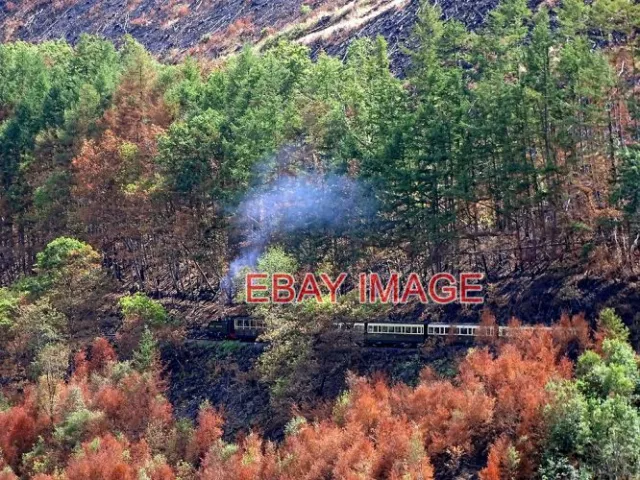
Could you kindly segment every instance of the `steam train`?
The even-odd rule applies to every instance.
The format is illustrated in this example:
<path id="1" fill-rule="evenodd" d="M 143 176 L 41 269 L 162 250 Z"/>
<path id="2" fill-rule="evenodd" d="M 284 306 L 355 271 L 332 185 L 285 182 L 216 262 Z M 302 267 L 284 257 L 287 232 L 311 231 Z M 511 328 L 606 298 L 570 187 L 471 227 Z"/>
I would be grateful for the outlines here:
<path id="1" fill-rule="evenodd" d="M 512 334 L 513 327 L 501 326 L 483 326 L 476 324 L 415 323 L 361 322 L 354 323 L 334 323 L 334 327 L 338 330 L 351 333 L 356 339 L 360 339 L 366 344 L 423 344 L 428 337 L 455 337 L 459 339 L 471 339 L 475 337 L 505 337 Z M 248 317 L 235 317 L 213 322 L 209 326 L 206 332 L 208 338 L 254 341 L 265 331 L 266 327 L 264 320 Z M 521 326 L 516 328 L 520 330 L 529 330 L 535 328 L 550 328 L 544 327 Z"/>

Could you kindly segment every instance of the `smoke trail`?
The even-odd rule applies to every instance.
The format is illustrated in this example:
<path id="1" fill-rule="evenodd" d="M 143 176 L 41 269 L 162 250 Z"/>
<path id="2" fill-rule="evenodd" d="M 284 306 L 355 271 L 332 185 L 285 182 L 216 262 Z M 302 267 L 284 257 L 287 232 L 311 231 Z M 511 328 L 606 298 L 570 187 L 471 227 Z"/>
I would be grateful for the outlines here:
<path id="1" fill-rule="evenodd" d="M 236 213 L 236 222 L 245 234 L 247 247 L 230 263 L 229 280 L 235 278 L 244 267 L 254 268 L 258 258 L 274 238 L 297 232 L 309 233 L 330 231 L 336 235 L 346 235 L 364 221 L 370 220 L 375 212 L 374 203 L 360 183 L 344 176 L 333 175 L 315 176 L 306 175 L 295 177 L 284 177 L 251 193 L 240 205 Z"/>

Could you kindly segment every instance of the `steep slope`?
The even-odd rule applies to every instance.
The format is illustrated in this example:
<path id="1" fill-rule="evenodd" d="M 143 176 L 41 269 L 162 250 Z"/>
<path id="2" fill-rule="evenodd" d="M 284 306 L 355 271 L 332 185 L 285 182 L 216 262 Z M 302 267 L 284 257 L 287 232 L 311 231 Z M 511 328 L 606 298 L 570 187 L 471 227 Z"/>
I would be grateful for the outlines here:
<path id="1" fill-rule="evenodd" d="M 419 0 L 290 0 L 275 2 L 268 0 L 111 0 L 104 1 L 88 0 L 41 0 L 13 1 L 0 0 L 0 38 L 4 41 L 20 39 L 34 42 L 62 38 L 74 43 L 82 33 L 98 34 L 115 40 L 129 33 L 156 54 L 169 59 L 191 54 L 211 58 L 223 56 L 237 50 L 247 43 L 253 43 L 263 47 L 281 38 L 299 41 L 310 46 L 315 53 L 323 50 L 335 55 L 342 55 L 351 40 L 357 37 L 383 35 L 388 41 L 395 58 L 400 59 L 400 46 L 407 41 L 419 7 Z M 440 2 L 446 17 L 458 18 L 470 27 L 477 26 L 489 10 L 495 6 L 497 0 L 445 0 Z"/>

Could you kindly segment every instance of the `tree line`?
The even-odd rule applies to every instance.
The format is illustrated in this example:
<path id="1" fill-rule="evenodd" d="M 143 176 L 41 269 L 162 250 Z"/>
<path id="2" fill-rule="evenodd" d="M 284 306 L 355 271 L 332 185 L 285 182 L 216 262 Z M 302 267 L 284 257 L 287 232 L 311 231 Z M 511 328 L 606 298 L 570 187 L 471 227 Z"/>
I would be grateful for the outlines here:
<path id="1" fill-rule="evenodd" d="M 87 241 L 104 254 L 104 262 L 115 278 L 150 292 L 217 295 L 232 260 L 251 241 L 247 229 L 236 221 L 238 204 L 253 190 L 285 177 L 337 175 L 359 182 L 376 205 L 376 217 L 353 222 L 349 229 L 320 228 L 274 233 L 268 241 L 284 245 L 306 269 L 326 265 L 339 270 L 358 264 L 373 271 L 381 266 L 427 274 L 439 270 L 479 269 L 492 279 L 516 271 L 536 270 L 557 261 L 586 262 L 603 268 L 634 267 L 639 241 L 637 62 L 638 5 L 628 0 L 568 1 L 530 11 L 524 0 L 503 0 L 476 32 L 468 32 L 458 21 L 442 19 L 439 7 L 425 3 L 420 10 L 407 77 L 395 78 L 390 70 L 384 39 L 354 41 L 344 61 L 324 55 L 312 62 L 306 47 L 284 41 L 259 54 L 249 48 L 222 63 L 187 61 L 174 65 L 162 65 L 130 37 L 118 47 L 100 38 L 84 35 L 74 47 L 60 41 L 39 44 L 11 43 L 0 45 L 0 271 L 4 285 L 33 270 L 37 252 L 56 237 L 67 235 Z"/>

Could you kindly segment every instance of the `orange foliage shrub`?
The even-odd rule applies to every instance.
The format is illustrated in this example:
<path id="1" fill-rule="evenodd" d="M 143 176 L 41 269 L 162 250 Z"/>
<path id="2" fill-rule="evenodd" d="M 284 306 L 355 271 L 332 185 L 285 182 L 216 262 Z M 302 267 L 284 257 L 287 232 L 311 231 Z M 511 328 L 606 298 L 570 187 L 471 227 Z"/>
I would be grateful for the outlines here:
<path id="1" fill-rule="evenodd" d="M 35 443 L 37 436 L 36 419 L 37 413 L 24 406 L 17 406 L 0 413 L 0 448 L 6 462 L 14 468 L 18 465 L 22 455 L 30 450 Z"/>
<path id="2" fill-rule="evenodd" d="M 113 436 L 109 434 L 94 441 L 83 444 L 81 454 L 71 459 L 65 473 L 68 480 L 106 479 L 134 480 L 136 476 L 134 469 L 126 460 L 124 453 L 128 446 L 124 445 Z"/>
<path id="3" fill-rule="evenodd" d="M 514 458 L 509 455 L 510 451 L 513 451 L 513 447 L 510 441 L 503 435 L 493 443 L 489 451 L 487 465 L 484 469 L 479 472 L 479 476 L 480 480 L 500 480 L 514 478 L 517 472 L 517 465 Z"/>
<path id="4" fill-rule="evenodd" d="M 488 458 L 479 476 L 484 480 L 531 478 L 537 468 L 537 460 L 546 436 L 543 407 L 554 400 L 544 387 L 551 381 L 570 377 L 572 370 L 570 362 L 562 356 L 563 346 L 571 335 L 581 341 L 589 338 L 583 317 L 564 318 L 556 329 L 523 329 L 496 344 L 492 351 L 488 347 L 471 349 L 459 366 L 459 374 L 453 379 L 440 379 L 428 368 L 422 372 L 418 386 L 392 385 L 381 379 L 349 378 L 349 391 L 337 402 L 332 413 L 311 424 L 299 419 L 291 423 L 285 440 L 277 446 L 253 432 L 234 446 L 223 442 L 223 418 L 209 404 L 201 407 L 195 429 L 178 430 L 158 372 L 142 374 L 116 362 L 114 351 L 105 339 L 96 339 L 89 355 L 77 354 L 74 375 L 58 387 L 56 412 L 51 419 L 42 414 L 31 393 L 26 395 L 22 403 L 0 414 L 0 445 L 7 465 L 18 470 L 22 456 L 32 449 L 39 435 L 54 452 L 54 466 L 69 480 L 90 479 L 132 479 L 172 480 L 177 477 L 202 480 L 366 478 L 387 479 L 432 479 L 435 464 L 445 469 L 464 459 Z M 53 429 L 78 408 L 95 412 L 95 419 L 78 434 L 79 454 L 53 440 Z M 109 432 L 121 432 L 117 439 Z"/>
<path id="5" fill-rule="evenodd" d="M 554 340 L 559 346 L 562 351 L 566 351 L 569 347 L 571 343 L 575 343 L 578 348 L 582 351 L 592 346 L 592 342 L 590 336 L 590 327 L 583 314 L 575 315 L 571 317 L 562 313 L 561 320 L 552 327 L 552 333 Z"/>
<path id="6" fill-rule="evenodd" d="M 104 369 L 112 362 L 117 361 L 117 356 L 113 348 L 105 338 L 100 337 L 95 340 L 91 346 L 90 353 L 90 359 L 88 365 L 88 373 L 99 372 L 104 372 Z"/>
<path id="7" fill-rule="evenodd" d="M 481 314 L 480 322 L 479 324 L 481 328 L 478 337 L 476 337 L 476 342 L 483 344 L 495 344 L 498 336 L 498 327 L 495 315 L 488 309 L 484 309 Z"/>
<path id="8" fill-rule="evenodd" d="M 208 451 L 222 436 L 223 432 L 222 428 L 223 424 L 223 418 L 208 404 L 201 407 L 199 412 L 197 421 L 198 425 L 188 449 L 189 453 L 188 456 L 192 461 L 196 461 L 205 455 Z"/>
<path id="9" fill-rule="evenodd" d="M 125 439 L 116 439 L 111 433 L 83 444 L 81 452 L 70 460 L 65 472 L 65 477 L 69 480 L 85 480 L 89 479 L 102 480 L 135 480 L 141 478 L 149 478 L 153 480 L 175 480 L 175 475 L 172 468 L 164 462 L 152 458 L 148 447 L 144 441 L 132 445 Z"/>

